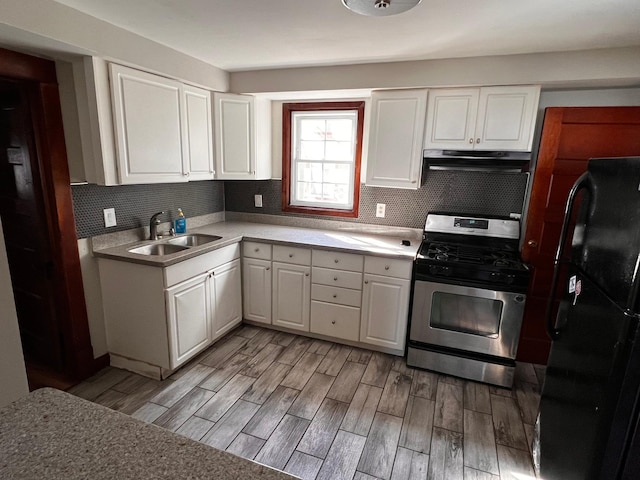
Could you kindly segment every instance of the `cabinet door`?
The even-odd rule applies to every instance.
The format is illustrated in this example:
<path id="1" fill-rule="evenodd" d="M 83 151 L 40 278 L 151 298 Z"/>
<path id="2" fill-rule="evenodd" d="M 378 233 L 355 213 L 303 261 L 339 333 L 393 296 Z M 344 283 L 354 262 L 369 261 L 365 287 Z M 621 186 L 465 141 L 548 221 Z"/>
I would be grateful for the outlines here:
<path id="1" fill-rule="evenodd" d="M 468 150 L 473 149 L 475 140 L 474 136 L 478 107 L 479 89 L 438 89 L 429 91 L 428 99 L 424 149 L 463 149 Z"/>
<path id="2" fill-rule="evenodd" d="M 243 288 L 243 315 L 245 319 L 267 324 L 271 324 L 271 310 L 272 288 L 271 265 L 271 261 L 248 258 L 244 258 L 242 266 Z"/>
<path id="3" fill-rule="evenodd" d="M 214 178 L 214 169 L 213 136 L 211 104 L 211 96 L 209 91 L 184 84 L 183 90 L 184 94 L 184 109 L 183 120 L 186 171 L 190 180 L 205 180 Z"/>
<path id="4" fill-rule="evenodd" d="M 115 131 L 118 171 L 120 184 L 175 182 L 187 181 L 186 172 L 183 165 L 183 152 L 181 118 L 182 83 L 118 65 L 110 64 L 112 98 L 114 113 Z"/>
<path id="5" fill-rule="evenodd" d="M 475 148 L 482 150 L 516 150 L 531 151 L 534 127 L 539 97 L 540 88 L 536 86 L 516 86 L 514 87 L 485 87 L 480 89 L 479 107 L 475 133 Z"/>
<path id="6" fill-rule="evenodd" d="M 208 280 L 209 274 L 204 274 L 167 289 L 166 294 L 170 351 L 170 357 L 171 369 L 176 368 L 207 347 L 210 342 L 210 302 Z"/>
<path id="7" fill-rule="evenodd" d="M 216 158 L 216 179 L 255 179 L 255 149 L 253 125 L 253 98 L 249 96 L 219 93 L 214 93 L 214 102 Z"/>
<path id="8" fill-rule="evenodd" d="M 239 260 L 235 260 L 219 267 L 213 270 L 210 283 L 212 303 L 211 307 L 212 311 L 212 339 L 216 339 L 224 334 L 240 323 L 242 319 L 241 273 Z"/>
<path id="9" fill-rule="evenodd" d="M 366 274 L 364 277 L 363 298 L 360 337 L 361 342 L 382 346 L 399 350 L 404 350 L 408 313 L 410 285 L 410 280 Z"/>
<path id="10" fill-rule="evenodd" d="M 275 262 L 272 264 L 273 270 L 273 311 L 272 324 L 304 331 L 309 331 L 310 303 L 310 267 Z"/>
<path id="11" fill-rule="evenodd" d="M 420 185 L 420 177 L 423 154 L 422 150 L 427 100 L 427 89 L 405 90 L 387 92 L 373 92 L 372 97 L 372 108 L 367 167 L 367 185 L 389 187 L 417 189 Z"/>

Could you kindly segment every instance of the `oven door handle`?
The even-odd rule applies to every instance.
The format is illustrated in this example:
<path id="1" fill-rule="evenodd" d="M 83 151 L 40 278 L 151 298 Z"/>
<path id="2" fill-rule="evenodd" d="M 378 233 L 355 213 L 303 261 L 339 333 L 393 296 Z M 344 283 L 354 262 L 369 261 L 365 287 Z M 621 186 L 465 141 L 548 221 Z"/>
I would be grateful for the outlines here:
<path id="1" fill-rule="evenodd" d="M 563 255 L 564 257 L 564 248 L 576 197 L 581 190 L 585 189 L 592 193 L 592 184 L 588 172 L 584 172 L 578 179 L 571 188 L 565 207 L 564 216 L 559 243 L 557 247 L 554 262 L 554 267 L 551 285 L 551 289 L 546 310 L 546 327 L 547 333 L 552 340 L 558 337 L 561 331 L 557 327 L 557 318 L 553 318 L 553 307 L 555 300 L 555 296 Z M 561 308 L 558 313 L 558 317 L 562 312 Z"/>

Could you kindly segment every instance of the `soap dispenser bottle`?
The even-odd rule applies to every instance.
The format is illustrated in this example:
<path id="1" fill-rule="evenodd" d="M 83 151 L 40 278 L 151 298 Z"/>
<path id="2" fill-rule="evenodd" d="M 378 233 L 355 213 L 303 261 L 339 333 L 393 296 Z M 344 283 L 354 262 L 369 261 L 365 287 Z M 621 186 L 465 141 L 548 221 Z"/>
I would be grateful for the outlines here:
<path id="1" fill-rule="evenodd" d="M 178 218 L 175 219 L 174 223 L 175 233 L 177 234 L 181 234 L 186 233 L 186 219 L 183 212 L 181 208 L 178 208 Z"/>

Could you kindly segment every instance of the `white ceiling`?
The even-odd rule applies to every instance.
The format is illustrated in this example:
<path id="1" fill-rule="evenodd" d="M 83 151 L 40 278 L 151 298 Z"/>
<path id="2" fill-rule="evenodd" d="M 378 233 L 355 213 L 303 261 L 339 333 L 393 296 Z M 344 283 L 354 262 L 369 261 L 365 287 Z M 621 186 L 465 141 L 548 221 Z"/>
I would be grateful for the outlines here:
<path id="1" fill-rule="evenodd" d="M 384 17 L 363 17 L 348 10 L 337 0 L 55 0 L 64 4 L 229 71 L 317 65 L 331 65 L 559 51 L 640 45 L 640 0 L 424 0 L 415 8 L 400 15 Z"/>

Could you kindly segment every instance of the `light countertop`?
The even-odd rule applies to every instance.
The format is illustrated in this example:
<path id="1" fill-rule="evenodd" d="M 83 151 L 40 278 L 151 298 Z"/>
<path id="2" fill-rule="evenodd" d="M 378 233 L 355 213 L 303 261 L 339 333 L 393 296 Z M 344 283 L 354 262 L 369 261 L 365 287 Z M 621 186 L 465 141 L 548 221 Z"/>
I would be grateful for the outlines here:
<path id="1" fill-rule="evenodd" d="M 220 240 L 171 254 L 160 256 L 154 256 L 131 253 L 127 250 L 137 246 L 165 241 L 165 239 L 154 242 L 148 241 L 141 241 L 93 251 L 96 257 L 113 259 L 156 266 L 165 267 L 196 256 L 243 240 L 319 249 L 338 249 L 350 253 L 365 254 L 410 260 L 414 259 L 420 244 L 420 239 L 416 237 L 403 237 L 319 229 L 305 228 L 258 223 L 232 221 L 215 223 L 188 230 L 188 233 L 198 233 L 222 236 Z M 402 245 L 402 240 L 410 240 L 411 246 Z"/>
<path id="2" fill-rule="evenodd" d="M 0 478 L 23 479 L 136 479 L 201 479 L 238 480 L 242 479 L 285 480 L 297 478 L 287 474 L 194 441 L 153 425 L 147 424 L 123 414 L 54 389 L 46 388 L 34 392 L 12 404 L 0 409 Z"/>

